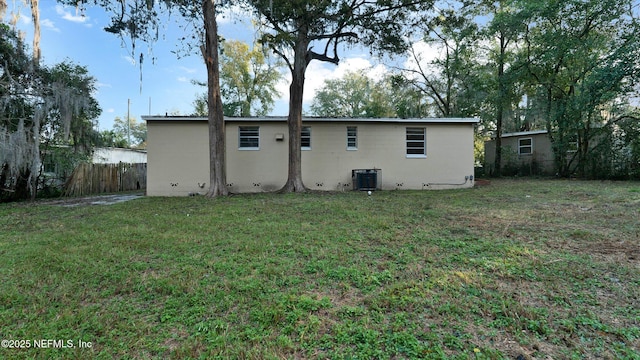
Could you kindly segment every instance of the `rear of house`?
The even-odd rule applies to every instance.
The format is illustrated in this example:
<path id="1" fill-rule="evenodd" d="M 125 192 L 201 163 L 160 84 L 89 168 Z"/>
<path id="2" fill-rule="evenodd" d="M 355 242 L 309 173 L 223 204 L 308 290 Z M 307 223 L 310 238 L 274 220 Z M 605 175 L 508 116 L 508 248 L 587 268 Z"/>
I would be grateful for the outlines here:
<path id="1" fill-rule="evenodd" d="M 473 187 L 473 133 L 477 119 L 460 118 L 454 119 L 344 119 L 304 118 L 302 133 L 302 180 L 308 188 L 315 190 L 341 191 L 355 189 L 431 189 Z M 181 196 L 206 193 L 209 183 L 208 134 L 207 119 L 199 117 L 145 116 L 148 130 L 148 173 L 147 194 L 153 196 Z M 227 183 L 230 192 L 258 192 L 279 190 L 287 180 L 288 158 L 288 129 L 285 117 L 229 118 L 225 119 Z"/>

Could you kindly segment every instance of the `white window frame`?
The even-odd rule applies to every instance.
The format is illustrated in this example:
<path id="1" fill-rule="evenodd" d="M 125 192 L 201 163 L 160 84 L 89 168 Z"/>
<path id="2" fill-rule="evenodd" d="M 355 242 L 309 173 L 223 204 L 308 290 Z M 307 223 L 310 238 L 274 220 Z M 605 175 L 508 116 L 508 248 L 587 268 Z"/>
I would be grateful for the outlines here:
<path id="1" fill-rule="evenodd" d="M 405 152 L 407 158 L 427 158 L 427 151 L 426 144 L 427 146 L 426 135 L 426 127 L 406 127 L 405 132 Z M 410 138 L 410 134 L 412 137 L 420 136 L 421 134 L 422 139 Z M 422 153 L 416 153 L 415 150 L 418 149 L 422 149 Z M 416 145 L 420 145 L 421 142 L 422 146 L 414 146 Z M 409 132 L 413 132 L 411 135 Z"/>
<path id="2" fill-rule="evenodd" d="M 300 141 L 301 145 L 301 150 L 311 150 L 311 127 L 309 126 L 302 126 L 301 129 L 301 137 Z M 303 146 L 302 143 L 304 138 L 308 139 L 308 142 L 309 146 Z M 306 131 L 309 134 L 305 134 L 305 129 Z"/>
<path id="3" fill-rule="evenodd" d="M 351 151 L 359 149 L 358 148 L 358 130 L 357 126 L 347 126 L 347 150 Z"/>
<path id="4" fill-rule="evenodd" d="M 525 138 L 518 138 L 518 155 L 524 156 L 528 156 L 533 154 L 533 139 L 532 137 L 529 137 Z M 528 140 L 529 144 L 527 145 L 523 145 L 520 143 L 524 140 Z M 524 152 L 521 150 L 529 148 L 529 152 Z"/>
<path id="5" fill-rule="evenodd" d="M 578 135 L 576 134 L 570 138 L 570 142 L 569 140 L 568 145 L 567 153 L 574 153 L 578 151 L 579 146 L 578 139 Z"/>
<path id="6" fill-rule="evenodd" d="M 238 149 L 243 151 L 247 150 L 251 151 L 260 150 L 260 126 L 238 126 Z M 243 140 L 256 140 L 258 146 L 243 146 Z M 256 131 L 258 134 L 252 134 L 248 135 L 242 131 Z"/>

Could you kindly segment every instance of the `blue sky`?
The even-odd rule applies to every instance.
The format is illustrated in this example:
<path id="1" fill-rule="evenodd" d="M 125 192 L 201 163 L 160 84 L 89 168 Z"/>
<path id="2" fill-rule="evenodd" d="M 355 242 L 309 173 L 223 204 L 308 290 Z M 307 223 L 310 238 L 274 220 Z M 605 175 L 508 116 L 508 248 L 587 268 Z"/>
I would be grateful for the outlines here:
<path id="1" fill-rule="evenodd" d="M 53 1 L 40 1 L 42 61 L 48 66 L 69 59 L 75 63 L 87 67 L 90 73 L 98 81 L 95 96 L 104 112 L 97 121 L 101 130 L 112 128 L 114 117 L 127 118 L 127 103 L 130 99 L 130 115 L 140 121 L 142 115 L 171 113 L 188 114 L 194 109 L 192 103 L 198 93 L 205 92 L 205 88 L 193 85 L 190 80 L 206 81 L 206 70 L 200 54 L 178 57 L 174 52 L 181 50 L 178 39 L 182 37 L 184 32 L 173 20 L 167 21 L 166 27 L 150 52 L 144 43 L 137 44 L 135 56 L 131 54 L 131 45 L 128 41 L 124 43 L 118 36 L 104 31 L 104 27 L 109 24 L 109 17 L 103 9 L 90 6 L 81 12 L 72 7 L 65 7 Z M 307 82 L 305 88 L 305 105 L 309 105 L 314 93 L 326 79 L 339 77 L 349 70 L 372 68 L 371 74 L 383 74 L 387 69 L 370 58 L 365 50 L 356 48 L 341 56 L 341 62 L 339 66 L 313 61 L 307 71 Z M 256 35 L 248 14 L 233 10 L 218 18 L 220 35 L 228 39 L 240 40 L 251 43 Z M 30 47 L 33 37 L 30 9 L 19 1 L 9 3 L 7 18 L 13 15 L 18 17 L 18 29 L 25 32 L 25 41 Z M 290 77 L 287 69 L 282 69 L 285 79 L 278 87 L 282 95 L 271 115 L 286 115 L 288 110 L 288 86 Z M 138 59 L 143 52 L 142 83 Z"/>

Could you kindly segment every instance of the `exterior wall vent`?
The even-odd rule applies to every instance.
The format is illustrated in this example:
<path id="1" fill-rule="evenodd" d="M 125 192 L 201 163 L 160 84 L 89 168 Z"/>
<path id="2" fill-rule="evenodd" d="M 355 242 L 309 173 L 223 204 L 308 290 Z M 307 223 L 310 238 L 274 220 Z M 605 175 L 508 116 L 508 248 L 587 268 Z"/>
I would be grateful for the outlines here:
<path id="1" fill-rule="evenodd" d="M 381 169 L 352 169 L 352 175 L 353 189 L 356 190 L 366 191 L 369 190 L 381 190 L 381 181 L 379 181 L 379 177 L 381 174 Z"/>

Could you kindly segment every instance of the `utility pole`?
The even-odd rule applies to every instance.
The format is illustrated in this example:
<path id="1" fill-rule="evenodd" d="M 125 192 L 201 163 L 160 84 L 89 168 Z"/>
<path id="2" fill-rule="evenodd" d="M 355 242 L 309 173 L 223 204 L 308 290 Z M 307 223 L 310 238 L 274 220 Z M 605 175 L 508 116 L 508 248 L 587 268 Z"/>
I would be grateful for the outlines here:
<path id="1" fill-rule="evenodd" d="M 131 102 L 129 97 L 128 101 L 127 118 L 127 144 L 129 148 L 131 148 L 130 131 L 130 104 Z"/>

